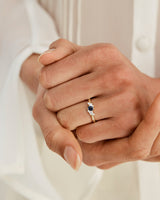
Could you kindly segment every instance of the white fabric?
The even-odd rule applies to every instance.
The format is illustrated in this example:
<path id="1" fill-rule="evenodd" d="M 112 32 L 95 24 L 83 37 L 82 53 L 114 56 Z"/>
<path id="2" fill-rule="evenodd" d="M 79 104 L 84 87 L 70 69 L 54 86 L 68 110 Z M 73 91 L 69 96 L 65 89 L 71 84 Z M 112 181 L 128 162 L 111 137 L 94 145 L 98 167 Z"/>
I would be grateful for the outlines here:
<path id="1" fill-rule="evenodd" d="M 132 62 L 143 72 L 151 76 L 155 76 L 155 68 L 150 66 L 155 66 L 155 56 L 156 36 L 157 27 L 158 13 L 158 4 L 159 0 L 153 0 L 151 4 L 150 1 L 140 0 L 135 0 L 134 3 L 134 21 L 133 25 L 134 29 L 133 30 L 134 34 L 133 39 Z"/>
<path id="2" fill-rule="evenodd" d="M 1 36 L 0 57 L 1 57 L 0 61 L 1 71 L 0 75 L 1 99 L 0 97 L 1 105 L 1 113 L 0 117 L 1 121 L 1 132 L 3 140 L 0 145 L 2 146 L 3 151 L 0 151 L 0 173 L 7 170 L 7 166 L 12 168 L 14 170 L 11 165 L 15 165 L 16 161 L 21 168 L 23 168 L 22 164 L 21 157 L 24 158 L 23 151 L 23 147 L 20 147 L 22 142 L 24 126 L 21 121 L 22 113 L 23 111 L 25 113 L 20 106 L 27 101 L 24 95 L 25 93 L 24 89 L 22 89 L 22 94 L 19 90 L 21 85 L 19 78 L 19 72 L 21 65 L 26 58 L 34 52 L 40 53 L 47 49 L 49 44 L 53 39 L 57 39 L 58 37 L 55 30 L 54 24 L 44 11 L 33 1 L 8 0 L 3 3 L 3 9 L 1 13 L 2 17 L 0 18 L 6 21 L 1 21 L 1 28 L 3 31 Z M 36 18 L 36 12 L 41 13 L 43 16 L 40 15 Z M 49 28 L 46 34 L 45 26 Z M 10 11 L 10 16 L 8 19 L 8 14 Z M 38 29 L 43 26 L 42 30 Z M 19 17 L 23 15 L 23 18 Z M 13 18 L 13 21 L 9 20 Z M 14 131 L 16 133 L 11 133 Z"/>
<path id="3" fill-rule="evenodd" d="M 8 0 L 2 3 L 1 8 L 4 8 L 1 12 L 1 19 L 5 20 L 1 22 L 1 29 L 3 30 L 1 38 L 0 57 L 0 66 L 1 70 L 0 77 L 1 84 L 0 103 L 0 108 L 1 112 L 0 117 L 0 121 L 1 138 L 3 138 L 0 142 L 1 149 L 0 154 L 0 173 L 4 182 L 12 187 L 20 193 L 30 199 L 48 199 L 47 197 L 51 196 L 56 199 L 60 199 L 59 196 L 50 184 L 43 171 L 35 137 L 35 135 L 32 123 L 31 110 L 29 105 L 33 101 L 28 102 L 28 94 L 26 97 L 26 90 L 21 82 L 19 78 L 19 72 L 21 65 L 26 58 L 34 52 L 40 53 L 47 49 L 51 41 L 58 38 L 55 27 L 52 20 L 48 16 L 35 1 Z M 8 13 L 10 14 L 8 18 Z"/>
<path id="4" fill-rule="evenodd" d="M 124 0 L 120 1 L 114 0 L 95 0 L 51 0 L 39 0 L 40 6 L 36 0 L 0 0 L 0 69 L 0 134 L 1 138 L 0 143 L 0 169 L 1 185 L 6 189 L 0 192 L 0 198 L 7 200 L 24 199 L 22 198 L 37 200 L 58 200 L 62 199 L 67 200 L 95 200 L 99 199 L 103 200 L 107 198 L 111 200 L 150 200 L 151 196 L 155 200 L 160 199 L 160 169 L 159 164 L 144 163 L 144 162 L 124 164 L 104 172 L 103 177 L 101 170 L 84 166 L 84 164 L 77 174 L 60 158 L 48 150 L 43 139 L 39 128 L 32 119 L 31 111 L 34 100 L 34 96 L 24 85 L 19 78 L 19 73 L 21 65 L 26 58 L 34 52 L 40 53 L 47 49 L 49 44 L 60 36 L 82 44 L 88 44 L 98 42 L 109 42 L 113 43 L 144 72 L 154 77 L 155 57 L 156 32 L 158 21 L 157 17 L 158 9 L 158 0 L 147 1 L 145 0 L 136 0 L 132 1 Z M 7 195 L 7 185 L 17 192 L 12 196 Z"/>

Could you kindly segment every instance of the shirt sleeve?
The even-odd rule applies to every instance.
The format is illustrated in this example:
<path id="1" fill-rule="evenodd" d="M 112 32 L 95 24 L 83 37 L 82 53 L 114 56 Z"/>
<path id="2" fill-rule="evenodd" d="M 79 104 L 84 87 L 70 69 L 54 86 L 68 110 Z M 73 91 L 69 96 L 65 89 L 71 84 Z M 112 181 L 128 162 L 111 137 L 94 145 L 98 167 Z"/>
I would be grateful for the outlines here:
<path id="1" fill-rule="evenodd" d="M 55 23 L 45 10 L 38 4 L 36 0 L 0 0 L 0 71 L 0 138 L 0 175 L 16 173 L 24 173 L 24 167 L 25 152 L 24 145 L 24 135 L 31 131 L 32 119 L 31 108 L 34 98 L 29 92 L 19 77 L 19 71 L 24 60 L 33 53 L 41 53 L 46 50 L 51 42 L 59 38 L 56 30 Z"/>

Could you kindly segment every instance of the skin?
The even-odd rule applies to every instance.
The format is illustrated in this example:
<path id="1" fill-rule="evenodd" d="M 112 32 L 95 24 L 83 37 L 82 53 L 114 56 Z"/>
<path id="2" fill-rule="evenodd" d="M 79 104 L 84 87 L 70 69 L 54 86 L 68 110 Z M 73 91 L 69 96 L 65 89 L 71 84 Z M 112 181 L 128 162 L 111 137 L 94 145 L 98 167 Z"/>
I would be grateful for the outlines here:
<path id="1" fill-rule="evenodd" d="M 139 71 L 125 56 L 121 54 L 117 48 L 110 44 L 97 44 L 85 47 L 81 47 L 62 39 L 51 44 L 50 48 L 52 49 L 40 56 L 39 60 L 45 67 L 39 67 L 40 74 L 36 78 L 39 76 L 39 81 L 43 88 L 39 89 L 36 102 L 33 109 L 33 116 L 39 124 L 46 140 L 46 142 L 50 149 L 58 153 L 74 168 L 78 168 L 81 162 L 83 153 L 83 160 L 87 165 L 96 166 L 102 169 L 107 169 L 121 163 L 136 160 L 158 161 L 160 157 L 159 144 L 159 117 L 157 111 L 159 108 L 159 101 L 160 97 L 158 96 L 152 105 L 147 114 L 146 113 L 153 100 L 159 92 L 160 85 L 160 81 L 147 76 Z M 87 111 L 87 99 L 91 98 L 95 108 L 96 123 L 91 123 L 91 119 Z M 65 155 L 65 147 L 72 147 L 76 153 L 68 151 L 68 156 Z M 22 75 L 26 73 L 24 71 L 29 71 L 26 64 L 26 68 L 22 66 Z M 77 141 L 71 131 L 74 131 L 78 140 Z"/>
<path id="2" fill-rule="evenodd" d="M 57 153 L 69 163 L 73 169 L 78 170 L 81 164 L 82 158 L 82 153 L 81 148 L 78 142 L 71 131 L 68 130 L 61 126 L 57 119 L 56 114 L 50 111 L 45 107 L 43 99 L 44 94 L 46 90 L 46 89 L 42 87 L 39 83 L 38 79 L 39 75 L 39 71 L 41 70 L 42 66 L 39 62 L 37 62 L 39 55 L 37 54 L 33 54 L 23 63 L 21 69 L 20 76 L 23 81 L 36 95 L 36 100 L 35 104 L 33 108 L 33 116 L 41 128 L 45 140 L 48 147 L 49 148 L 53 151 Z"/>

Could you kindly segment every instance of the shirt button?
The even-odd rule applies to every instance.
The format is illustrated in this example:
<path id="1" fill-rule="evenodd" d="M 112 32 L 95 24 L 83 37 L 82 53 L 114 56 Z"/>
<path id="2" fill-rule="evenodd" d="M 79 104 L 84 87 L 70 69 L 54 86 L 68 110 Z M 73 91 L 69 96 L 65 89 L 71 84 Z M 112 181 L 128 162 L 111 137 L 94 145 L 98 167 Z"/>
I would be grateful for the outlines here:
<path id="1" fill-rule="evenodd" d="M 151 46 L 151 42 L 149 37 L 145 36 L 141 36 L 136 42 L 136 46 L 139 51 L 144 52 L 145 52 L 149 50 Z"/>

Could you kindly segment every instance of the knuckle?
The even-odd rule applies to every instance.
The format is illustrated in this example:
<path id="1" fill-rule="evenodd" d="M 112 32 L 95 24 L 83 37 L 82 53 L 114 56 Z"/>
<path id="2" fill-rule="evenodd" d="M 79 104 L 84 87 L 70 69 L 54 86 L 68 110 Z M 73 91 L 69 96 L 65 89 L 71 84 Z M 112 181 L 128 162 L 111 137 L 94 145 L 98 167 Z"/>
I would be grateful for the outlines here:
<path id="1" fill-rule="evenodd" d="M 32 110 L 32 114 L 33 118 L 37 121 L 39 114 L 39 107 L 37 103 L 38 102 L 36 102 L 33 107 Z"/>
<path id="2" fill-rule="evenodd" d="M 58 42 L 57 40 L 58 46 L 62 46 L 69 50 L 71 52 L 78 50 L 76 48 L 77 46 L 68 40 L 66 39 L 61 38 L 60 40 L 59 38 Z"/>
<path id="3" fill-rule="evenodd" d="M 65 45 L 69 43 L 70 43 L 67 39 L 61 38 L 57 40 L 57 43 L 60 45 Z"/>
<path id="4" fill-rule="evenodd" d="M 102 58 L 104 55 L 104 53 L 105 55 L 107 50 L 108 52 L 108 45 L 106 44 L 98 44 L 94 46 L 93 45 L 93 49 L 92 47 L 89 53 L 90 53 L 90 56 L 95 57 Z"/>
<path id="5" fill-rule="evenodd" d="M 67 49 L 68 49 L 69 52 L 72 53 L 76 51 L 78 50 L 76 49 L 80 48 L 75 44 L 71 42 L 68 40 L 64 39 L 60 39 L 59 43 L 65 47 Z"/>
<path id="6" fill-rule="evenodd" d="M 120 65 L 118 66 L 114 66 L 110 68 L 107 68 L 109 69 L 102 72 L 104 73 L 100 72 L 97 76 L 97 81 L 99 86 L 104 89 L 107 88 L 109 83 L 112 83 L 112 86 L 117 88 L 126 88 L 132 85 L 132 80 L 130 75 L 131 75 L 130 71 L 125 67 Z"/>
<path id="7" fill-rule="evenodd" d="M 54 152 L 57 152 L 57 154 L 59 150 L 59 146 L 57 142 L 56 143 L 56 138 L 57 132 L 52 130 L 48 127 L 46 127 L 42 129 L 43 134 L 44 132 L 45 137 L 45 141 L 48 148 Z"/>
<path id="8" fill-rule="evenodd" d="M 50 94 L 52 93 L 48 90 L 49 91 L 45 91 L 47 92 L 45 93 L 43 98 L 45 106 L 50 110 L 56 112 L 57 110 L 57 103 L 58 101 L 56 99 L 56 95 Z M 53 91 L 52 92 L 53 94 Z"/>
<path id="9" fill-rule="evenodd" d="M 115 59 L 119 58 L 119 53 L 117 48 L 112 44 L 106 43 L 108 44 L 102 44 L 98 46 L 95 53 L 97 54 L 95 55 L 98 55 L 102 60 L 106 60 L 106 58 L 110 58 L 115 60 Z"/>
<path id="10" fill-rule="evenodd" d="M 105 54 L 109 52 L 107 51 L 111 51 L 114 50 L 112 51 L 116 50 L 116 48 L 113 44 L 107 43 L 103 43 L 105 44 L 101 44 L 97 46 L 97 53 L 102 54 L 102 56 L 104 52 Z"/>
<path id="11" fill-rule="evenodd" d="M 112 68 L 112 75 L 113 81 L 119 85 L 128 86 L 130 84 L 131 80 L 130 73 L 127 67 L 120 65 L 118 66 L 114 66 L 116 67 Z"/>
<path id="12" fill-rule="evenodd" d="M 51 130 L 50 130 L 47 128 L 46 128 L 42 130 L 44 134 L 46 134 L 45 140 L 46 144 L 51 151 L 53 147 L 52 142 L 52 134 Z"/>
<path id="13" fill-rule="evenodd" d="M 56 48 L 62 46 L 68 46 L 71 42 L 66 39 L 62 38 L 59 39 L 55 41 L 51 44 L 50 43 L 50 48 Z"/>
<path id="14" fill-rule="evenodd" d="M 70 117 L 63 111 L 59 111 L 57 114 L 57 118 L 59 122 L 63 127 L 67 129 L 72 130 L 71 120 L 72 121 L 71 119 L 70 121 Z"/>
<path id="15" fill-rule="evenodd" d="M 43 68 L 40 70 L 39 77 L 39 81 L 41 85 L 45 88 L 49 88 L 50 87 L 50 83 L 49 80 L 50 80 L 48 76 L 49 73 L 48 73 L 46 69 L 48 68 L 45 68 L 47 67 Z"/>

